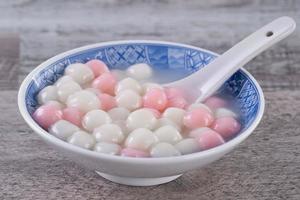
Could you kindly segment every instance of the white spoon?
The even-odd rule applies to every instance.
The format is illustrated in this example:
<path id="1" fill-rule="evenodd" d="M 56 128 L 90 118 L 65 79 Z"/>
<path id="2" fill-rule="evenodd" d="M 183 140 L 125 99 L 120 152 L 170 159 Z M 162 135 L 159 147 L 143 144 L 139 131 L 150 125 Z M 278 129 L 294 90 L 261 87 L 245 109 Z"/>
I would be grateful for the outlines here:
<path id="1" fill-rule="evenodd" d="M 296 26 L 295 22 L 292 18 L 284 16 L 279 18 L 264 26 L 241 41 L 211 62 L 210 64 L 189 76 L 180 80 L 163 85 L 165 86 L 178 88 L 185 92 L 190 102 L 198 101 L 202 101 L 217 91 L 217 89 L 240 68 L 266 49 L 285 38 L 294 31 Z"/>

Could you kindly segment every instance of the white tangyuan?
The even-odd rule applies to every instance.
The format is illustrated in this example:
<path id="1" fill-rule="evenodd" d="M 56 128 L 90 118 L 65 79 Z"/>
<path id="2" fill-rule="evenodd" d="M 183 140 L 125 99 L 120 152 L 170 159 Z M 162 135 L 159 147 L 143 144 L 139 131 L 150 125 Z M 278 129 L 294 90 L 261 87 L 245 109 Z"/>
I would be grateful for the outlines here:
<path id="1" fill-rule="evenodd" d="M 80 130 L 78 127 L 71 123 L 65 120 L 59 120 L 50 127 L 48 131 L 53 135 L 63 140 L 67 140 L 73 133 Z"/>
<path id="2" fill-rule="evenodd" d="M 122 143 L 125 137 L 121 129 L 118 125 L 114 124 L 105 124 L 101 126 L 95 129 L 94 128 L 93 134 L 96 139 L 97 142 L 108 142 L 120 144 Z"/>
<path id="3" fill-rule="evenodd" d="M 175 144 L 182 140 L 182 137 L 178 130 L 175 127 L 167 125 L 168 126 L 164 126 L 156 130 L 154 133 L 157 137 L 160 143 L 161 142 L 166 142 L 171 144 Z"/>
<path id="4" fill-rule="evenodd" d="M 66 102 L 68 97 L 72 94 L 76 92 L 81 90 L 81 88 L 79 84 L 73 81 L 68 81 L 68 82 L 60 84 L 60 86 L 58 88 L 57 92 L 59 101 L 63 102 L 64 103 Z"/>
<path id="5" fill-rule="evenodd" d="M 216 108 L 214 115 L 215 113 L 215 118 L 230 117 L 237 118 L 237 115 L 232 111 L 228 109 L 224 108 L 218 108 L 217 110 Z"/>
<path id="6" fill-rule="evenodd" d="M 155 128 L 157 121 L 157 120 L 153 112 L 147 109 L 139 109 L 129 114 L 129 115 L 126 122 L 129 129 L 132 130 L 139 128 L 146 128 L 152 130 Z"/>
<path id="7" fill-rule="evenodd" d="M 113 70 L 111 70 L 112 75 L 117 79 L 115 80 L 121 81 L 122 79 L 127 78 L 127 76 L 125 72 L 121 70 L 115 69 Z"/>
<path id="8" fill-rule="evenodd" d="M 92 82 L 87 82 L 89 83 L 82 84 L 81 86 L 83 89 L 87 89 L 92 87 Z"/>
<path id="9" fill-rule="evenodd" d="M 188 108 L 187 110 L 189 111 L 197 108 L 204 108 L 211 112 L 213 111 L 206 105 L 201 103 L 193 103 L 195 104 L 191 104 Z"/>
<path id="10" fill-rule="evenodd" d="M 125 137 L 126 136 L 127 137 L 130 132 L 130 131 L 126 124 L 126 121 L 121 120 L 119 121 L 114 121 L 113 123 L 119 126 L 121 129 Z"/>
<path id="11" fill-rule="evenodd" d="M 67 75 L 65 75 L 61 77 L 55 82 L 55 86 L 59 87 L 63 84 L 69 82 L 73 82 L 74 81 L 72 77 Z"/>
<path id="12" fill-rule="evenodd" d="M 110 116 L 113 121 L 126 120 L 128 116 L 130 113 L 131 112 L 127 109 L 122 107 L 115 107 L 108 111 L 109 116 Z"/>
<path id="13" fill-rule="evenodd" d="M 161 117 L 163 118 L 160 118 L 158 119 L 156 124 L 155 129 L 157 129 L 164 126 L 169 125 L 174 127 L 179 131 L 181 131 L 181 128 L 175 123 L 171 120 L 167 118 Z"/>
<path id="14" fill-rule="evenodd" d="M 125 142 L 125 146 L 128 147 L 139 150 L 146 151 L 153 145 L 158 142 L 158 141 L 157 137 L 153 134 L 153 132 L 148 129 L 142 128 L 138 128 L 130 133 L 127 138 Z"/>
<path id="15" fill-rule="evenodd" d="M 147 79 L 151 77 L 153 72 L 152 71 L 151 67 L 145 63 L 141 63 L 130 66 L 127 70 L 127 74 L 131 77 L 139 80 L 143 80 Z"/>
<path id="16" fill-rule="evenodd" d="M 116 97 L 116 100 L 118 107 L 123 107 L 131 111 L 132 111 L 141 107 L 142 105 L 142 99 L 140 95 L 134 91 L 132 90 L 124 90 L 126 91 L 119 92 Z"/>
<path id="17" fill-rule="evenodd" d="M 213 130 L 207 127 L 200 127 L 202 128 L 198 128 L 193 130 L 189 133 L 189 137 L 194 138 L 198 138 L 202 133 L 208 131 L 209 131 Z"/>
<path id="18" fill-rule="evenodd" d="M 39 92 L 37 98 L 38 96 L 38 103 L 41 105 L 46 103 L 50 101 L 54 101 L 57 100 L 58 96 L 57 95 L 57 88 L 58 87 L 50 85 L 52 86 L 48 86 L 44 88 Z"/>
<path id="19" fill-rule="evenodd" d="M 95 95 L 99 95 L 102 93 L 100 91 L 94 88 L 89 87 L 84 89 L 86 91 L 88 91 L 94 93 Z"/>
<path id="20" fill-rule="evenodd" d="M 65 108 L 65 104 L 60 103 L 62 102 L 54 101 L 49 101 L 48 100 L 47 105 L 53 105 L 59 108 L 60 109 L 64 109 Z"/>
<path id="21" fill-rule="evenodd" d="M 68 75 L 72 77 L 74 81 L 82 85 L 91 81 L 94 79 L 94 75 L 92 70 L 86 65 L 81 63 L 77 63 L 67 66 L 67 68 L 65 70 L 65 75 Z"/>
<path id="22" fill-rule="evenodd" d="M 89 111 L 97 109 L 101 107 L 101 104 L 97 96 L 93 93 L 89 91 L 87 91 L 81 90 L 83 91 L 78 91 L 68 97 L 67 102 L 67 106 L 70 107 L 74 107 L 79 109 L 80 111 L 85 113 Z"/>
<path id="23" fill-rule="evenodd" d="M 116 86 L 115 90 L 115 94 L 117 94 L 121 92 L 122 91 L 126 90 L 130 90 L 134 91 L 139 94 L 141 94 L 142 90 L 142 88 L 138 81 L 134 79 L 129 77 L 130 78 L 126 78 L 120 81 Z"/>
<path id="24" fill-rule="evenodd" d="M 147 83 L 144 83 L 142 86 L 142 94 L 146 94 L 149 90 L 155 88 L 163 90 L 163 87 L 161 85 L 154 83 L 149 83 L 151 82 Z"/>
<path id="25" fill-rule="evenodd" d="M 195 139 L 191 138 L 187 138 L 180 141 L 180 142 L 175 145 L 175 148 L 183 155 L 197 152 L 201 150 L 199 145 L 197 141 Z"/>
<path id="26" fill-rule="evenodd" d="M 101 153 L 103 153 L 113 155 L 118 155 L 120 153 L 121 149 L 121 148 L 118 144 L 112 143 L 102 142 L 98 142 L 100 143 L 96 143 L 96 145 L 94 147 L 94 151 Z"/>
<path id="27" fill-rule="evenodd" d="M 94 146 L 96 142 L 94 137 L 90 134 L 84 131 L 78 131 L 73 134 L 73 135 L 68 138 L 68 143 L 81 147 L 87 149 L 92 149 Z"/>
<path id="28" fill-rule="evenodd" d="M 180 108 L 170 107 L 171 108 L 167 108 L 164 112 L 162 116 L 171 120 L 175 123 L 178 125 L 176 126 L 182 127 L 183 123 L 183 118 L 185 114 L 185 110 L 184 110 Z"/>
<path id="29" fill-rule="evenodd" d="M 152 147 L 151 152 L 150 150 L 150 155 L 153 157 L 161 157 L 178 156 L 182 154 L 172 145 L 168 143 L 162 142 L 163 143 L 159 143 Z"/>
<path id="30" fill-rule="evenodd" d="M 82 125 L 85 129 L 89 131 L 93 131 L 96 128 L 104 124 L 108 124 L 112 122 L 111 118 L 110 117 L 105 111 L 101 110 L 92 110 L 85 114 L 85 115 L 82 120 Z"/>

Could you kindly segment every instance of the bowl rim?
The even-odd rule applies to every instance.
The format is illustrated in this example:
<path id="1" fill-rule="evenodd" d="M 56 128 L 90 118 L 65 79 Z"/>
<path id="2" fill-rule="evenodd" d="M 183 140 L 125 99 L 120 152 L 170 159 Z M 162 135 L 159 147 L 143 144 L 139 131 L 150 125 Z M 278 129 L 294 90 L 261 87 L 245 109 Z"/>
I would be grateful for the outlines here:
<path id="1" fill-rule="evenodd" d="M 196 50 L 206 52 L 215 56 L 219 56 L 220 55 L 211 51 L 190 45 L 180 43 L 152 40 L 119 40 L 117 41 L 113 41 L 103 42 L 87 45 L 64 52 L 50 58 L 43 62 L 30 72 L 22 82 L 19 89 L 18 96 L 18 105 L 20 113 L 25 121 L 33 131 L 46 141 L 54 144 L 62 148 L 77 154 L 98 159 L 116 162 L 123 162 L 135 164 L 153 164 L 176 163 L 191 160 L 205 158 L 211 155 L 219 154 L 235 147 L 249 136 L 258 125 L 262 118 L 265 107 L 265 101 L 262 89 L 259 84 L 249 72 L 243 68 L 240 69 L 254 84 L 257 89 L 259 96 L 259 106 L 257 116 L 249 127 L 237 136 L 229 141 L 219 146 L 207 150 L 185 155 L 170 157 L 152 158 L 154 157 L 146 158 L 127 157 L 105 154 L 99 153 L 70 144 L 52 135 L 40 127 L 32 118 L 26 108 L 25 95 L 30 82 L 32 81 L 33 77 L 45 68 L 56 61 L 70 55 L 94 48 L 102 47 L 111 45 L 134 44 L 152 44 L 169 45 L 177 47 L 182 47 Z"/>

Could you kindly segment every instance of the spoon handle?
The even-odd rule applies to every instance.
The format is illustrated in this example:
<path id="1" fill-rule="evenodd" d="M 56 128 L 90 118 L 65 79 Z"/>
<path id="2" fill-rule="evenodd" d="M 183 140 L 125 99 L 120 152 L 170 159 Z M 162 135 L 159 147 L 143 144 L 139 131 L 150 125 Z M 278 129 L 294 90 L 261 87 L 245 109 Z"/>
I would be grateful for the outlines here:
<path id="1" fill-rule="evenodd" d="M 212 94 L 231 76 L 240 68 L 250 61 L 256 56 L 274 44 L 285 38 L 293 32 L 296 26 L 295 22 L 292 18 L 288 17 L 281 17 L 264 26 L 241 41 L 217 58 L 213 61 L 206 67 L 193 74 L 186 79 L 186 83 L 189 82 L 189 87 L 194 86 L 198 87 L 199 91 L 197 100 L 201 101 L 208 97 Z"/>

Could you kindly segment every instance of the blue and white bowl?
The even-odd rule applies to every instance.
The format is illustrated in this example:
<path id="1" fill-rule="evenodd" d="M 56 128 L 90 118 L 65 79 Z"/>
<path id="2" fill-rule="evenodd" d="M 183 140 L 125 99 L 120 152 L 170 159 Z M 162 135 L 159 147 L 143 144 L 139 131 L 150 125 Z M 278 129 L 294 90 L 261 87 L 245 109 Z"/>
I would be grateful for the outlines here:
<path id="1" fill-rule="evenodd" d="M 45 141 L 52 146 L 74 161 L 95 171 L 106 179 L 123 184 L 139 186 L 155 185 L 165 183 L 175 179 L 186 171 L 202 167 L 218 159 L 230 151 L 249 136 L 253 131 L 261 120 L 264 110 L 265 103 L 263 93 L 257 81 L 244 69 L 238 70 L 222 87 L 219 92 L 228 94 L 237 106 L 240 112 L 240 119 L 242 126 L 242 130 L 236 137 L 224 144 L 208 150 L 200 152 L 176 157 L 158 158 L 135 158 L 116 156 L 98 153 L 69 144 L 53 136 L 43 129 L 33 120 L 32 115 L 37 106 L 37 93 L 46 86 L 53 84 L 58 78 L 62 76 L 67 65 L 77 62 L 86 62 L 92 59 L 100 59 L 106 63 L 111 69 L 119 69 L 124 70 L 129 66 L 136 63 L 147 63 L 156 70 L 172 71 L 174 75 L 169 81 L 173 81 L 184 77 L 198 70 L 200 70 L 218 56 L 218 55 L 210 51 L 187 45 L 175 43 L 156 41 L 116 41 L 90 45 L 68 51 L 53 57 L 43 63 L 33 70 L 25 79 L 20 88 L 18 96 L 18 103 L 21 114 L 29 126 Z"/>

